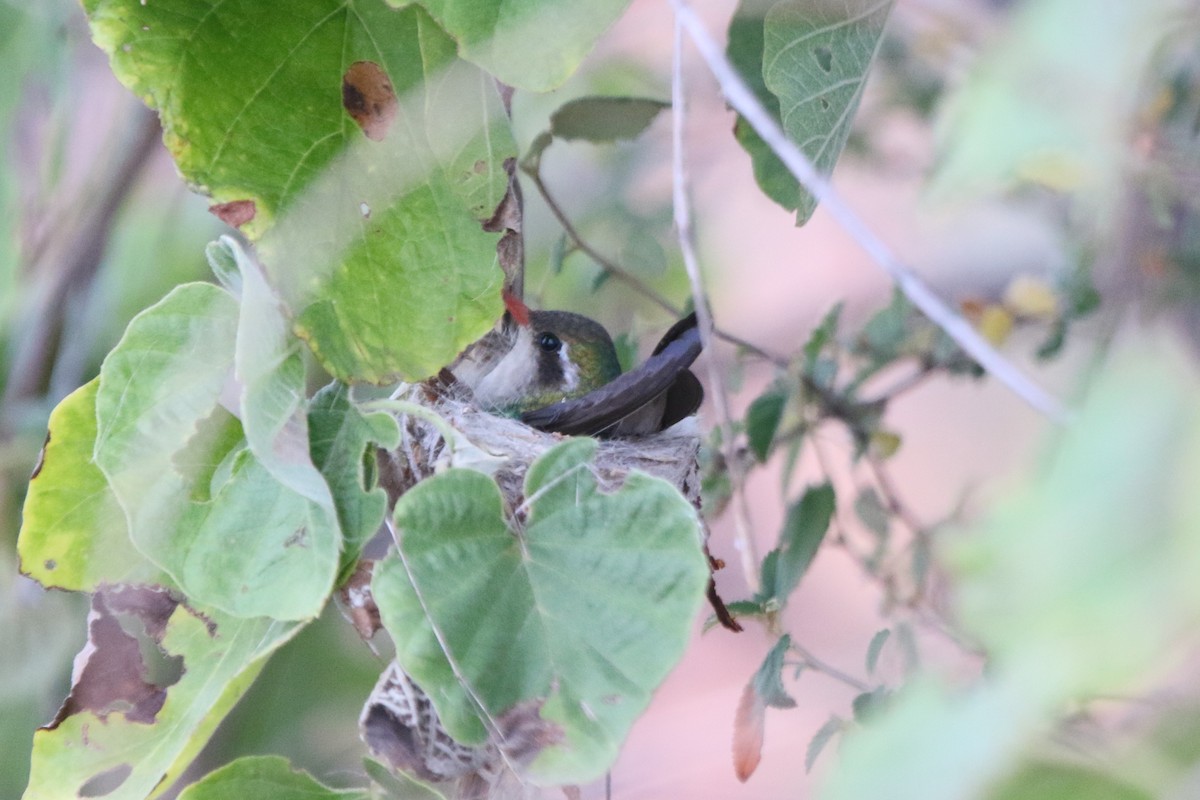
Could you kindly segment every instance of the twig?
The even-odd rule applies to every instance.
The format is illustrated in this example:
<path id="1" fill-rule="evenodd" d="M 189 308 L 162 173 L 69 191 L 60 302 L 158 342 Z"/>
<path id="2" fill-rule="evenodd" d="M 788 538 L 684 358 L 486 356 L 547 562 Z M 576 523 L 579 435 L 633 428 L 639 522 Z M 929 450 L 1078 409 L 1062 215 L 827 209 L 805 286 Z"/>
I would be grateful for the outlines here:
<path id="1" fill-rule="evenodd" d="M 538 168 L 534 166 L 525 169 L 535 187 L 573 245 L 589 257 L 603 270 L 612 277 L 623 282 L 674 317 L 682 316 L 682 310 L 634 274 L 604 255 L 584 239 L 569 219 L 542 179 Z M 768 352 L 759 346 L 734 334 L 714 327 L 715 336 L 781 368 L 786 368 L 788 361 L 785 357 Z"/>
<path id="2" fill-rule="evenodd" d="M 627 284 L 673 316 L 680 316 L 680 310 L 666 298 L 634 274 L 607 258 L 583 239 L 557 202 L 553 199 L 543 181 L 537 168 L 527 168 L 526 172 L 546 203 L 552 214 L 574 245 L 599 265 L 605 272 Z"/>
<path id="3" fill-rule="evenodd" d="M 860 692 L 869 692 L 873 688 L 865 682 L 841 670 L 818 658 L 793 639 L 790 645 L 790 649 L 797 654 L 808 668 L 826 675 Z"/>
<path id="4" fill-rule="evenodd" d="M 883 497 L 887 510 L 900 519 L 918 539 L 927 537 L 928 527 L 921 522 L 901 498 L 887 468 L 879 457 L 872 455 L 868 453 L 866 459 L 876 483 Z"/>
<path id="5" fill-rule="evenodd" d="M 936 373 L 935 365 L 924 361 L 911 373 L 899 379 L 889 387 L 867 402 L 870 403 L 889 402 L 901 395 L 919 386 Z"/>
<path id="6" fill-rule="evenodd" d="M 676 26 L 685 28 L 719 84 L 726 99 L 752 126 L 793 175 L 891 278 L 910 301 L 945 332 L 987 371 L 1033 408 L 1056 423 L 1063 424 L 1069 420 L 1070 414 L 1062 403 L 1019 371 L 964 319 L 943 302 L 911 268 L 899 260 L 837 193 L 828 179 L 817 171 L 807 156 L 790 140 L 742 79 L 699 19 L 684 0 L 670 0 L 676 14 Z"/>
<path id="7" fill-rule="evenodd" d="M 701 338 L 705 348 L 704 355 L 714 407 L 722 434 L 722 445 L 733 491 L 733 504 L 736 546 L 747 585 L 754 592 L 758 587 L 759 560 L 753 534 L 744 487 L 744 472 L 736 456 L 733 426 L 723 376 L 712 347 L 713 323 L 694 245 L 694 234 L 687 192 L 687 175 L 684 162 L 683 130 L 686 109 L 682 82 L 682 29 L 677 18 L 675 23 L 672 77 L 672 140 L 673 212 L 679 245 L 690 285 Z"/>

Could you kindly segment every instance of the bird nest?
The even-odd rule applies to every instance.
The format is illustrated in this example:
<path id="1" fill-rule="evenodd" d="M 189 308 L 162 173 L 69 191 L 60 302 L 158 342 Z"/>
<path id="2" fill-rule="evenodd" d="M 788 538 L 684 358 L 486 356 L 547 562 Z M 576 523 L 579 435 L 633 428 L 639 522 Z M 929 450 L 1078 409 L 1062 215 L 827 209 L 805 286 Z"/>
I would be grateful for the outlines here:
<path id="1" fill-rule="evenodd" d="M 380 478 L 392 503 L 416 483 L 448 467 L 468 467 L 493 475 L 510 509 L 523 503 L 524 477 L 532 461 L 568 437 L 535 429 L 520 421 L 480 409 L 471 400 L 468 391 L 437 381 L 411 386 L 398 393 L 397 415 L 403 434 L 400 446 L 379 455 Z M 592 467 L 602 492 L 618 490 L 632 470 L 638 470 L 672 483 L 698 510 L 700 506 L 700 485 L 698 455 L 701 441 L 692 418 L 659 433 L 628 439 L 600 439 Z"/>

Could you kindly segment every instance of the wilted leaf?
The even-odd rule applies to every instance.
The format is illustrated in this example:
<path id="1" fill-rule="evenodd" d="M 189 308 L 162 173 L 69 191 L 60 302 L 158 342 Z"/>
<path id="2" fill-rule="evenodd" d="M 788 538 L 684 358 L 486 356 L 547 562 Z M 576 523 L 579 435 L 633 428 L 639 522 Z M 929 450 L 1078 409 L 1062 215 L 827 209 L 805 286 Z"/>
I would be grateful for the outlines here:
<path id="1" fill-rule="evenodd" d="M 253 681 L 269 655 L 299 630 L 299 626 L 262 619 L 238 620 L 211 609 L 193 609 L 171 603 L 169 617 L 146 616 L 145 631 L 166 659 L 179 659 L 178 682 L 165 687 L 165 696 L 152 721 L 130 719 L 128 714 L 102 712 L 87 706 L 67 708 L 54 727 L 35 732 L 31 774 L 25 800 L 48 800 L 101 794 L 109 800 L 142 800 L 157 790 L 169 787 L 202 748 L 220 722 Z M 145 679 L 132 672 L 137 664 L 129 661 L 108 664 L 117 670 L 96 678 L 101 684 Z M 99 651 L 92 653 L 92 659 L 105 657 Z M 91 794 L 81 794 L 87 786 Z"/>
<path id="2" fill-rule="evenodd" d="M 690 504 L 665 482 L 634 472 L 614 495 L 600 492 L 589 464 L 596 442 L 575 438 L 548 451 L 529 468 L 524 493 L 530 504 L 523 520 L 506 521 L 497 485 L 480 473 L 455 468 L 418 484 L 398 501 L 394 518 L 402 534 L 400 555 L 379 564 L 373 589 L 386 626 L 396 640 L 398 660 L 431 697 L 446 727 L 459 741 L 479 741 L 484 733 L 472 705 L 428 625 L 436 624 L 463 678 L 494 717 L 524 701 L 545 700 L 540 716 L 563 728 L 563 745 L 548 748 L 530 767 L 536 781 L 577 782 L 602 774 L 653 691 L 682 653 L 694 616 L 702 603 L 710 572 L 699 545 L 698 521 Z"/>
<path id="3" fill-rule="evenodd" d="M 753 774 L 761 760 L 761 754 L 764 737 L 765 715 L 766 704 L 751 682 L 746 685 L 741 696 L 735 716 L 733 732 L 732 752 L 735 774 L 739 781 L 745 782 Z"/>

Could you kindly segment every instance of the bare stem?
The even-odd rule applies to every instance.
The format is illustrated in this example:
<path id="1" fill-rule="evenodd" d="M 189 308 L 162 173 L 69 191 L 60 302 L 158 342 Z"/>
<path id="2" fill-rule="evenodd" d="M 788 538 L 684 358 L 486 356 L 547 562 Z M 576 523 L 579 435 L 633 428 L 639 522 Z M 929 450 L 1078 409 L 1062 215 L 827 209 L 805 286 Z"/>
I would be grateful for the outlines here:
<path id="1" fill-rule="evenodd" d="M 793 175 L 891 278 L 906 297 L 987 371 L 1038 412 L 1060 425 L 1067 422 L 1070 415 L 1062 403 L 1027 377 L 1002 355 L 960 315 L 954 312 L 908 265 L 904 264 L 860 218 L 833 188 L 831 182 L 817 171 L 809 158 L 790 140 L 742 79 L 703 24 L 684 0 L 670 0 L 676 14 L 676 25 L 685 28 L 717 80 L 726 99 L 752 126 Z"/>
<path id="2" fill-rule="evenodd" d="M 538 192 L 572 244 L 589 257 L 603 270 L 612 277 L 626 284 L 674 317 L 682 316 L 682 310 L 636 275 L 603 254 L 582 237 L 542 179 L 537 167 L 525 170 Z M 789 361 L 782 356 L 767 351 L 755 344 L 734 334 L 714 327 L 713 332 L 715 336 L 781 368 L 785 368 Z"/>
<path id="3" fill-rule="evenodd" d="M 680 248 L 690 285 L 701 338 L 705 348 L 704 356 L 714 409 L 718 417 L 726 463 L 734 495 L 732 504 L 735 528 L 735 542 L 745 580 L 752 591 L 758 588 L 759 559 L 754 539 L 744 487 L 745 473 L 737 456 L 731 414 L 722 372 L 711 344 L 714 327 L 695 248 L 688 192 L 688 179 L 686 170 L 683 134 L 686 112 L 682 75 L 682 29 L 677 18 L 675 26 L 672 78 L 672 137 L 673 213 Z"/>
<path id="4" fill-rule="evenodd" d="M 869 684 L 833 666 L 817 657 L 793 639 L 789 648 L 798 655 L 806 667 L 826 675 L 860 692 L 869 692 L 872 688 Z"/>

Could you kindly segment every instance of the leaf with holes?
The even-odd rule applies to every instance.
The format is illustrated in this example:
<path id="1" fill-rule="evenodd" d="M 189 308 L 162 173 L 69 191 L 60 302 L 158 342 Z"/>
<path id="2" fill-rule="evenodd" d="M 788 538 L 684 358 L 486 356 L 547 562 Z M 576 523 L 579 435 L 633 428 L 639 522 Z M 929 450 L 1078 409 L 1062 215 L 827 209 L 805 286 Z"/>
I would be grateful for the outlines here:
<path id="1" fill-rule="evenodd" d="M 756 1 L 741 5 L 730 36 L 730 55 L 772 113 L 776 113 L 784 130 L 822 173 L 830 173 L 844 146 L 892 4 L 891 0 L 824 0 L 814 3 L 797 0 L 769 3 Z M 799 187 L 779 160 L 740 118 L 736 135 L 752 157 L 759 186 L 778 203 L 797 212 L 797 225 L 808 221 L 816 207 L 816 199 Z M 761 67 L 761 78 L 754 74 L 755 67 Z"/>
<path id="2" fill-rule="evenodd" d="M 490 217 L 508 187 L 503 161 L 516 153 L 492 78 L 457 58 L 454 43 L 421 8 L 398 10 L 381 1 L 299 0 L 282 9 L 250 0 L 182 0 L 170 4 L 120 0 L 86 0 L 94 40 L 108 53 L 116 75 L 161 115 L 167 145 L 185 179 L 214 200 L 214 212 L 260 243 L 260 255 L 297 328 L 326 368 L 337 377 L 382 382 L 402 375 L 413 379 L 433 373 L 486 331 L 500 314 L 501 272 L 495 268 L 496 234 L 483 231 L 479 222 Z"/>
<path id="3" fill-rule="evenodd" d="M 577 783 L 599 776 L 611 764 L 630 727 L 649 701 L 650 695 L 681 655 L 707 585 L 708 569 L 699 544 L 699 522 L 691 505 L 664 481 L 634 472 L 616 493 L 602 492 L 589 465 L 597 444 L 591 439 L 572 439 L 549 450 L 530 467 L 525 482 L 528 510 L 513 523 L 506 519 L 498 486 L 480 473 L 455 468 L 418 484 L 398 501 L 394 517 L 401 536 L 401 551 L 378 566 L 373 590 L 386 626 L 396 640 L 398 661 L 431 697 L 448 731 L 460 740 L 478 741 L 484 734 L 473 704 L 477 699 L 494 719 L 523 701 L 541 702 L 541 718 L 561 729 L 561 742 L 545 749 L 529 767 L 537 783 Z M 469 698 L 455 672 L 472 691 Z M 439 636 L 451 659 L 441 651 Z"/>
<path id="4" fill-rule="evenodd" d="M 106 599 L 108 614 L 91 617 L 93 644 L 87 664 L 96 663 L 96 674 L 90 679 L 86 668 L 78 674 L 72 696 L 52 725 L 35 732 L 30 777 L 25 800 L 57 800 L 61 798 L 105 796 L 109 800 L 141 800 L 169 788 L 196 756 L 222 720 L 260 671 L 268 656 L 295 634 L 299 625 L 262 619 L 235 619 L 215 610 L 186 607 L 163 593 L 150 594 L 158 599 L 147 603 L 147 590 L 141 587 L 120 587 Z M 147 686 L 139 705 L 131 706 L 127 700 L 129 686 L 144 681 L 137 642 L 121 647 L 127 623 L 114 626 L 101 636 L 97 626 L 120 610 L 146 632 L 147 646 L 162 659 L 177 660 L 176 681 L 161 687 Z M 140 605 L 118 600 L 132 596 Z"/>

